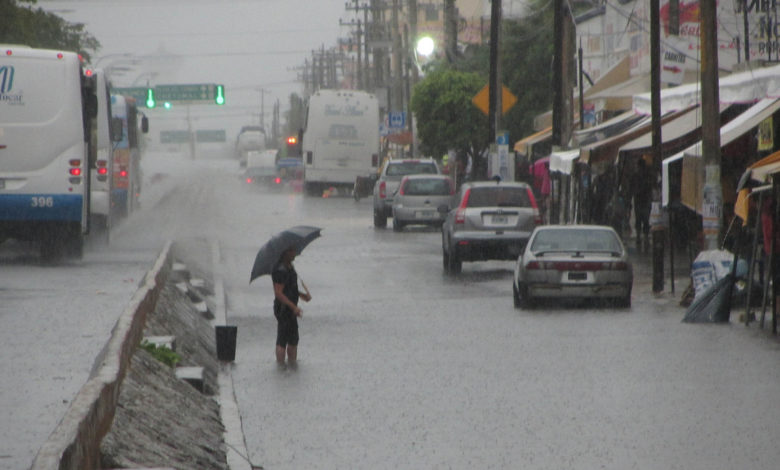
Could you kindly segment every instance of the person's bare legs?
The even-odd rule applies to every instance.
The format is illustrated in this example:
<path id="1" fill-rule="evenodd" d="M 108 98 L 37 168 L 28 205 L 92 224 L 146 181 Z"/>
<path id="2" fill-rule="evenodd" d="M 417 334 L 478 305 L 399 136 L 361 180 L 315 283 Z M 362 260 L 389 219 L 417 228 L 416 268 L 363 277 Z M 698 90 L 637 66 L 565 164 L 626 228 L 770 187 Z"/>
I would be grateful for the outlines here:
<path id="1" fill-rule="evenodd" d="M 285 361 L 285 349 L 283 346 L 277 345 L 275 351 L 277 364 L 282 365 L 284 365 Z"/>
<path id="2" fill-rule="evenodd" d="M 289 365 L 294 366 L 297 364 L 297 346 L 289 345 L 287 347 L 287 356 Z"/>

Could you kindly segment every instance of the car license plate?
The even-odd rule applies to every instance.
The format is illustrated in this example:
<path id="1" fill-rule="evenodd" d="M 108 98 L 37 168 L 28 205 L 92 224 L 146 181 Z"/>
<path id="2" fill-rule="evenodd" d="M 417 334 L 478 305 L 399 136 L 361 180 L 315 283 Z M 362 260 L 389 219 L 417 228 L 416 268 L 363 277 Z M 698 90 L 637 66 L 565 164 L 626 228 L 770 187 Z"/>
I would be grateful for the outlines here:
<path id="1" fill-rule="evenodd" d="M 491 218 L 491 222 L 494 224 L 507 224 L 508 222 L 508 216 L 504 215 L 493 215 Z"/>
<path id="2" fill-rule="evenodd" d="M 423 219 L 432 218 L 435 212 L 431 211 L 416 211 L 415 216 L 418 219 Z"/>
<path id="3" fill-rule="evenodd" d="M 587 273 L 585 272 L 569 272 L 568 275 L 568 280 L 578 281 L 587 280 Z"/>

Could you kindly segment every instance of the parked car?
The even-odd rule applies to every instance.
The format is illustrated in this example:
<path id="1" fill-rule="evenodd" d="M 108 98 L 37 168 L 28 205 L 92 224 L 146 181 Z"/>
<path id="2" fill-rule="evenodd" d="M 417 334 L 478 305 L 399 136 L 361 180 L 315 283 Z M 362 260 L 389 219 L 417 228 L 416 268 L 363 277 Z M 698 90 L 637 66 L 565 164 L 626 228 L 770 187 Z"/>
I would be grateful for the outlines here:
<path id="1" fill-rule="evenodd" d="M 450 178 L 444 175 L 435 175 L 420 174 L 404 176 L 397 191 L 393 196 L 392 214 L 394 231 L 402 231 L 405 225 L 432 225 L 440 227 L 444 220 L 444 216 L 453 203 L 455 191 L 454 184 Z"/>
<path id="2" fill-rule="evenodd" d="M 595 298 L 612 300 L 620 307 L 630 307 L 633 278 L 632 266 L 625 248 L 618 234 L 612 227 L 592 225 L 548 225 L 535 228 L 521 257 L 517 259 L 513 284 L 514 306 L 519 307 L 531 306 L 538 298 Z"/>
<path id="3" fill-rule="evenodd" d="M 448 274 L 458 274 L 461 270 L 463 261 L 502 260 L 514 260 L 520 255 L 534 228 L 542 223 L 540 213 L 531 188 L 528 184 L 520 182 L 482 181 L 463 184 L 456 199 L 457 206 L 448 212 L 442 228 L 442 247 L 444 271 Z"/>
<path id="4" fill-rule="evenodd" d="M 374 223 L 375 227 L 386 227 L 387 223 L 387 218 L 392 216 L 393 196 L 397 190 L 402 178 L 407 175 L 416 174 L 441 174 L 439 167 L 433 159 L 428 158 L 426 159 L 392 159 L 386 161 L 381 171 L 378 179 L 373 188 L 373 207 Z"/>

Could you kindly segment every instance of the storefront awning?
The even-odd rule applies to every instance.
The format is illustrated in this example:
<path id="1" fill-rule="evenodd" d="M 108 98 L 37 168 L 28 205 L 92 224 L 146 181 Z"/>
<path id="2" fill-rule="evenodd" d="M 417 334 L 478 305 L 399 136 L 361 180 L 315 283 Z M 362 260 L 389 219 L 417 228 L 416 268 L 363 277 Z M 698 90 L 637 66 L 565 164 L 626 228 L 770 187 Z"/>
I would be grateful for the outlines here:
<path id="1" fill-rule="evenodd" d="M 771 183 L 770 179 L 772 175 L 780 173 L 780 150 L 756 162 L 749 167 L 750 174 L 750 178 L 755 181 L 762 184 Z"/>
<path id="2" fill-rule="evenodd" d="M 533 144 L 539 142 L 548 138 L 551 138 L 552 134 L 552 127 L 547 127 L 541 131 L 537 132 L 526 137 L 516 142 L 513 148 L 516 153 L 524 155 L 527 157 L 531 148 Z"/>
<path id="3" fill-rule="evenodd" d="M 601 162 L 614 162 L 621 147 L 647 133 L 651 132 L 651 118 L 645 115 L 641 120 L 622 133 L 601 141 L 595 143 L 580 149 L 580 161 L 594 165 Z M 671 113 L 661 118 L 661 125 L 664 125 L 670 121 L 675 119 L 689 110 L 679 112 Z"/>
<path id="4" fill-rule="evenodd" d="M 637 114 L 632 111 L 628 111 L 603 122 L 600 124 L 590 128 L 573 131 L 570 143 L 570 147 L 580 147 L 600 141 L 621 133 L 646 117 L 642 115 Z"/>
<path id="5" fill-rule="evenodd" d="M 676 140 L 700 128 L 702 119 L 700 110 L 698 106 L 694 106 L 677 117 L 673 120 L 668 122 L 661 127 L 661 136 L 664 143 Z M 652 133 L 647 133 L 627 143 L 620 148 L 620 152 L 629 151 L 646 151 L 648 152 L 652 150 Z"/>
<path id="6" fill-rule="evenodd" d="M 698 142 L 681 152 L 683 160 L 683 168 L 681 190 L 681 202 L 689 208 L 699 213 L 701 212 L 701 202 L 704 180 L 704 166 L 702 160 L 702 141 Z M 771 116 L 780 109 L 780 99 L 774 98 L 765 98 L 755 104 L 728 123 L 721 127 L 720 134 L 720 142 L 721 148 L 733 142 L 759 125 L 762 121 Z"/>
<path id="7" fill-rule="evenodd" d="M 754 102 L 766 98 L 775 98 L 780 97 L 780 65 L 771 67 L 761 68 L 733 74 L 719 80 L 719 102 L 726 104 Z M 700 83 L 696 82 L 667 89 L 661 91 L 661 114 L 676 110 L 684 109 L 700 103 L 701 91 Z M 636 113 L 651 114 L 651 93 L 642 93 L 633 97 L 633 108 Z"/>
<path id="8" fill-rule="evenodd" d="M 580 152 L 578 148 L 573 150 L 554 152 L 550 155 L 549 171 L 562 173 L 567 175 L 571 174 L 574 166 L 574 161 L 579 158 Z"/>

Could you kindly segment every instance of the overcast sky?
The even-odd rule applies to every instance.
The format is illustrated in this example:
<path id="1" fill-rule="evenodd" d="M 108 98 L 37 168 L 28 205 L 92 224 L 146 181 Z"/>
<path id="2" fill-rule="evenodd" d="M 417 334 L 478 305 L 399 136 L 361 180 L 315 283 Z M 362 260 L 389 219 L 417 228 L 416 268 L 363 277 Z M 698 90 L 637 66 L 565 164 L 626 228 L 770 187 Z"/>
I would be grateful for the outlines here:
<path id="1" fill-rule="evenodd" d="M 192 112 L 202 123 L 197 128 L 217 128 L 210 122 L 219 113 L 228 128 L 257 120 L 261 101 L 259 87 L 265 89 L 265 123 L 270 125 L 273 102 L 279 99 L 286 110 L 290 92 L 302 93 L 302 84 L 296 81 L 298 72 L 292 69 L 303 65 L 314 49 L 335 46 L 339 37 L 348 37 L 349 28 L 339 26 L 339 19 L 350 20 L 354 14 L 344 9 L 346 0 L 96 0 L 40 1 L 36 4 L 74 23 L 84 23 L 88 31 L 103 45 L 92 62 L 101 67 L 130 67 L 128 71 L 114 77 L 115 86 L 124 86 L 168 83 L 223 83 L 226 88 L 227 105 L 222 109 L 212 106 L 193 107 Z M 158 117 L 158 121 L 174 121 L 175 112 Z M 143 58 L 135 63 L 126 54 Z"/>

